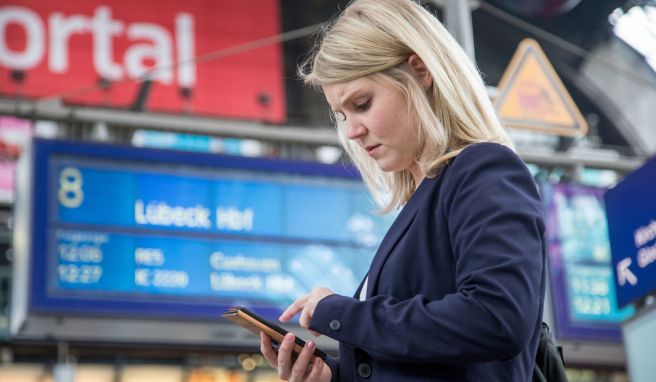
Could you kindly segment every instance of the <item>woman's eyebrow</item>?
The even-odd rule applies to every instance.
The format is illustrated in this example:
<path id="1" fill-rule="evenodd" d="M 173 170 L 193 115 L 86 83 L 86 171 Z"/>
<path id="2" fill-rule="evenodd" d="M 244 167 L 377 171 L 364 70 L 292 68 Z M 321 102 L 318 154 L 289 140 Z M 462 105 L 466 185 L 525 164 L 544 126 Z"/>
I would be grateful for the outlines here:
<path id="1" fill-rule="evenodd" d="M 354 98 L 355 98 L 361 95 L 359 94 L 365 91 L 362 89 L 354 89 L 343 96 L 336 106 L 337 106 L 337 109 L 339 109 Z M 333 112 L 338 112 L 339 110 L 333 110 Z"/>

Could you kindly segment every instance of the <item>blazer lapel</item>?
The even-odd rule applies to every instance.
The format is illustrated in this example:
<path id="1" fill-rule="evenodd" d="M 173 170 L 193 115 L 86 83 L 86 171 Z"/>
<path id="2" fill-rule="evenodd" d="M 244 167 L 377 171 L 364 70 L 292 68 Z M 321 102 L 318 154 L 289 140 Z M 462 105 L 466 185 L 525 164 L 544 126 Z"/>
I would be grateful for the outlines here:
<path id="1" fill-rule="evenodd" d="M 368 275 L 368 283 L 366 297 L 370 298 L 377 289 L 379 274 L 388 256 L 392 251 L 400 239 L 408 229 L 415 217 L 420 206 L 426 206 L 424 200 L 430 193 L 430 184 L 434 183 L 436 179 L 425 179 L 418 188 L 401 211 L 387 232 L 380 245 L 372 261 Z M 358 293 L 362 286 L 361 283 Z"/>

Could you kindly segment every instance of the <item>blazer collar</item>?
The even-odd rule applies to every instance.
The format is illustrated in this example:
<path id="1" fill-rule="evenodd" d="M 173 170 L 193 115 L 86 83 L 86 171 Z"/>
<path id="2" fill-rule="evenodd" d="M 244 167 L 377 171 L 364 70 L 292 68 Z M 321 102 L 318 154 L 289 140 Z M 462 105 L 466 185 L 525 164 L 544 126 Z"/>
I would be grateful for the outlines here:
<path id="1" fill-rule="evenodd" d="M 379 274 L 388 256 L 409 227 L 417 213 L 419 207 L 426 206 L 425 199 L 431 194 L 430 190 L 434 188 L 429 185 L 435 183 L 436 179 L 431 179 L 425 178 L 403 208 L 385 235 L 373 259 L 368 274 L 368 283 L 366 297 L 370 298 L 373 292 L 377 290 Z M 361 283 L 358 293 L 362 285 Z"/>

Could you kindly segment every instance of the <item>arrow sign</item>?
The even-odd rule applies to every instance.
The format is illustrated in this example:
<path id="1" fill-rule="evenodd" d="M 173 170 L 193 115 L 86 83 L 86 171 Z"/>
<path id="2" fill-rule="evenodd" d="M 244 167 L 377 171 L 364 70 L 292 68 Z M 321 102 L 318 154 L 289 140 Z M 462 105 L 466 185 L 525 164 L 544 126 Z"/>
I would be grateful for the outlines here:
<path id="1" fill-rule="evenodd" d="M 637 277 L 633 274 L 629 268 L 632 262 L 631 258 L 628 257 L 623 259 L 617 263 L 617 272 L 618 282 L 620 286 L 624 286 L 627 281 L 632 285 L 636 285 L 638 281 Z"/>
<path id="2" fill-rule="evenodd" d="M 641 167 L 629 174 L 621 181 L 606 192 L 604 196 L 607 215 L 608 231 L 611 247 L 611 256 L 617 284 L 615 289 L 618 303 L 620 307 L 639 300 L 656 291 L 656 263 L 652 255 L 656 250 L 656 232 L 651 222 L 656 220 L 656 204 L 654 200 L 656 189 L 656 157 L 653 157 Z M 631 263 L 637 264 L 629 270 Z"/>

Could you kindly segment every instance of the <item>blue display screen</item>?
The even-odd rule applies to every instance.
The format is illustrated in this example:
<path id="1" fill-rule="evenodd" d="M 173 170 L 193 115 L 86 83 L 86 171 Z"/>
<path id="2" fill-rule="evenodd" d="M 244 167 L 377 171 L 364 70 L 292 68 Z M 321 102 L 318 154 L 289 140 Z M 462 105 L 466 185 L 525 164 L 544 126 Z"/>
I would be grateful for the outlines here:
<path id="1" fill-rule="evenodd" d="M 214 318 L 230 305 L 246 305 L 273 319 L 298 296 L 318 286 L 327 286 L 339 294 L 352 295 L 364 276 L 377 247 L 393 218 L 379 216 L 360 180 L 344 167 L 284 161 L 226 157 L 204 154 L 35 140 L 33 288 L 32 309 L 44 311 L 64 311 L 84 314 L 153 315 L 172 317 Z"/>
<path id="2" fill-rule="evenodd" d="M 51 163 L 54 177 L 50 193 L 57 196 L 50 222 L 90 225 L 104 225 L 132 230 L 143 229 L 176 232 L 218 234 L 242 236 L 262 236 L 288 240 L 326 240 L 335 241 L 342 245 L 352 245 L 362 241 L 361 232 L 353 231 L 348 225 L 349 220 L 358 216 L 370 214 L 374 206 L 367 202 L 363 188 L 357 183 L 337 180 L 292 178 L 278 175 L 229 173 L 217 170 L 189 175 L 182 169 L 176 174 L 160 168 L 145 169 L 128 167 L 122 168 L 110 167 L 106 164 L 54 158 Z"/>
<path id="3" fill-rule="evenodd" d="M 550 184 L 544 183 L 541 187 L 543 201 L 545 202 L 547 216 L 546 232 L 548 248 L 553 309 L 557 334 L 560 338 L 591 340 L 604 340 L 621 341 L 620 323 L 634 313 L 631 307 L 619 309 L 615 294 L 610 249 L 603 198 L 604 188 L 567 184 Z"/>

